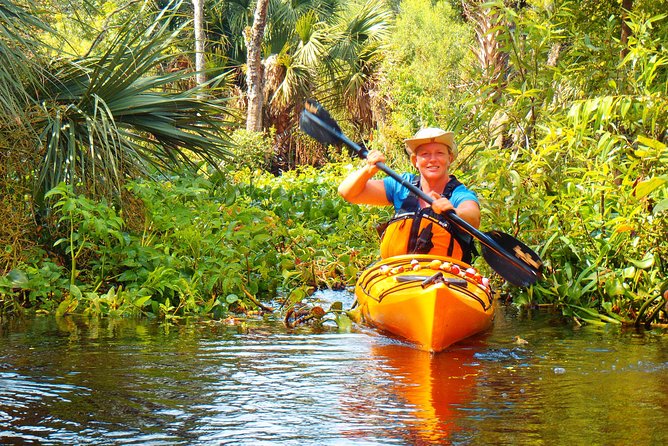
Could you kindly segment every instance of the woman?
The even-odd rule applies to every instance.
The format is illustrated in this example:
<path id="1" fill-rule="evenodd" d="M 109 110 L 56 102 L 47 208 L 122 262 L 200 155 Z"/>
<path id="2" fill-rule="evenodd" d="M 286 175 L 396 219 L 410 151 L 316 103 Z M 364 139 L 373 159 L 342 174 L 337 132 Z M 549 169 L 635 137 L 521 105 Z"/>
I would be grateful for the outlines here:
<path id="1" fill-rule="evenodd" d="M 405 139 L 405 145 L 413 166 L 417 168 L 419 175 L 404 172 L 403 177 L 434 199 L 431 206 L 390 177 L 380 180 L 371 179 L 378 170 L 376 163 L 385 161 L 384 155 L 375 149 L 369 153 L 364 167 L 352 173 L 339 185 L 338 193 L 350 203 L 373 205 L 394 205 L 395 215 L 383 233 L 381 245 L 381 258 L 410 253 L 448 255 L 470 263 L 473 250 L 471 237 L 456 230 L 442 214 L 450 210 L 476 228 L 480 226 L 480 211 L 479 202 L 476 195 L 449 173 L 450 166 L 458 154 L 453 133 L 437 128 L 425 128 L 418 131 L 413 138 Z"/>

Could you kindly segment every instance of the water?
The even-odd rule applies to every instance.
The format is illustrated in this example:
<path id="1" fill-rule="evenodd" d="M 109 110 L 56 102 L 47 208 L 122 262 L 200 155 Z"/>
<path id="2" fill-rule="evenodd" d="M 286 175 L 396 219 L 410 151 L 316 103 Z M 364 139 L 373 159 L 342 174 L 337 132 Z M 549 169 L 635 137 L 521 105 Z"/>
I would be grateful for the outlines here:
<path id="1" fill-rule="evenodd" d="M 339 333 L 335 328 L 287 330 L 280 321 L 249 320 L 245 326 L 202 322 L 170 327 L 147 321 L 37 317 L 0 325 L 0 444 L 281 445 L 419 445 L 442 444 L 473 445 L 581 445 L 656 445 L 668 443 L 668 359 L 665 334 L 658 331 L 637 332 L 612 328 L 574 328 L 547 314 L 518 315 L 501 307 L 492 330 L 433 356 L 358 325 L 349 333 Z"/>

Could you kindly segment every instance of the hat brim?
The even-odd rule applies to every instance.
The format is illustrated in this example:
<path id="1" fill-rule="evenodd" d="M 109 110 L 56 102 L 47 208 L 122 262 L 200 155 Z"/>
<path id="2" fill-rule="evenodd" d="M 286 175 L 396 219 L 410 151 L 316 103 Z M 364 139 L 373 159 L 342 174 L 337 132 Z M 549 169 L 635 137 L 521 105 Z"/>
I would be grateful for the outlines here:
<path id="1" fill-rule="evenodd" d="M 454 141 L 454 132 L 445 132 L 444 134 L 432 137 L 420 138 L 411 138 L 404 140 L 406 150 L 409 155 L 414 155 L 418 147 L 425 144 L 432 143 L 439 143 L 444 145 L 448 147 L 454 158 L 458 157 L 457 156 L 457 150 L 456 145 Z"/>

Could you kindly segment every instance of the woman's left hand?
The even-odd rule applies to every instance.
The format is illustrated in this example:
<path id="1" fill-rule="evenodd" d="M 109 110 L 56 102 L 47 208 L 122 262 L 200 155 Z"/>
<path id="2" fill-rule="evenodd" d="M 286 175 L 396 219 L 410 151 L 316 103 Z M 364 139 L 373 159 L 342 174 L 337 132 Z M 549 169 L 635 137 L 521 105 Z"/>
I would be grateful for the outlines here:
<path id="1" fill-rule="evenodd" d="M 432 191 L 429 195 L 434 199 L 431 205 L 432 209 L 438 214 L 442 214 L 449 210 L 454 210 L 454 207 L 450 201 L 450 200 L 444 197 L 437 193 Z"/>

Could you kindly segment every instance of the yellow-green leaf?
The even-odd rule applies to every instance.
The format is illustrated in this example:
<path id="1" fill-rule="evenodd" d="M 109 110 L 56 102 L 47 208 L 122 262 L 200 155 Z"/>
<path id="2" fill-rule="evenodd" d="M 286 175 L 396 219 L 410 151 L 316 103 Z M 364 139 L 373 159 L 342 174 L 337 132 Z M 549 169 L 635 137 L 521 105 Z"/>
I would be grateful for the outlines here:
<path id="1" fill-rule="evenodd" d="M 655 258 L 653 254 L 652 253 L 648 253 L 642 260 L 639 260 L 629 259 L 630 262 L 638 268 L 642 269 L 646 269 L 651 267 L 654 263 Z"/>
<path id="2" fill-rule="evenodd" d="M 659 201 L 653 209 L 653 214 L 656 215 L 661 212 L 668 210 L 668 199 L 664 199 L 660 201 Z"/>
<path id="3" fill-rule="evenodd" d="M 636 187 L 636 198 L 643 198 L 650 194 L 650 193 L 666 184 L 667 180 L 667 177 L 663 176 L 661 177 L 654 177 L 648 180 L 640 182 Z"/>

